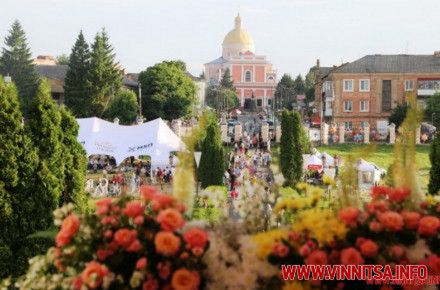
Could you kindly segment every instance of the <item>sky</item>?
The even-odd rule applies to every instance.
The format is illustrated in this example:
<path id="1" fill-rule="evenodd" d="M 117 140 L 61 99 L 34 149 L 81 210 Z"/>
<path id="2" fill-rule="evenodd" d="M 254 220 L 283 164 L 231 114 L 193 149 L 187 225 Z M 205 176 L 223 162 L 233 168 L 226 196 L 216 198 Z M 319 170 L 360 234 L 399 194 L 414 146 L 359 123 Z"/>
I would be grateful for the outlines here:
<path id="1" fill-rule="evenodd" d="M 251 0 L 158 0 L 154 1 L 146 0 L 0 0 L 0 38 L 5 38 L 13 21 L 17 19 L 22 23 L 34 56 L 68 54 L 81 28 L 88 41 L 92 43 L 94 35 L 103 27 L 107 28 L 117 59 L 127 72 L 138 72 L 163 60 L 178 59 L 185 61 L 190 72 L 197 76 L 203 71 L 203 64 L 220 56 L 222 39 L 233 27 L 237 11 L 242 16 L 244 28 L 254 37 L 256 55 L 266 55 L 278 72 L 278 78 L 285 72 L 294 76 L 300 73 L 304 75 L 319 57 L 322 66 L 330 66 L 353 61 L 367 54 L 431 54 L 436 50 L 440 50 L 440 0 Z"/>

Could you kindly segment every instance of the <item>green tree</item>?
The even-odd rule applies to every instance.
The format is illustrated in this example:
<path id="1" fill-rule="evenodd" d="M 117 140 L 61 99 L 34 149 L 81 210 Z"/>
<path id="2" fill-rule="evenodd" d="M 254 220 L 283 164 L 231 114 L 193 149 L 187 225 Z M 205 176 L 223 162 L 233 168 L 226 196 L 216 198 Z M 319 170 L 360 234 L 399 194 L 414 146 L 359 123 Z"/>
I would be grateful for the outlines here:
<path id="1" fill-rule="evenodd" d="M 440 128 L 440 93 L 436 93 L 428 99 L 426 108 L 425 112 L 425 116 L 428 120 L 433 122 L 433 124 L 436 128 Z"/>
<path id="2" fill-rule="evenodd" d="M 405 103 L 397 105 L 392 111 L 390 116 L 388 119 L 389 124 L 394 123 L 398 129 L 405 119 L 408 111 L 409 106 L 405 101 Z"/>
<path id="3" fill-rule="evenodd" d="M 281 117 L 281 127 L 282 133 L 280 143 L 280 167 L 285 179 L 285 185 L 289 186 L 293 186 L 301 179 L 303 171 L 303 157 L 302 155 L 304 151 L 301 138 L 301 118 L 298 112 L 291 112 L 284 110 Z"/>
<path id="4" fill-rule="evenodd" d="M 57 63 L 59 65 L 69 65 L 70 56 L 69 58 L 69 56 L 65 54 L 62 54 L 56 57 Z"/>
<path id="5" fill-rule="evenodd" d="M 136 94 L 132 91 L 127 89 L 122 89 L 115 98 L 111 101 L 110 106 L 106 114 L 109 119 L 112 120 L 117 117 L 120 121 L 121 124 L 128 125 L 133 123 L 136 119 L 139 113 L 139 106 Z"/>
<path id="6" fill-rule="evenodd" d="M 51 97 L 49 84 L 44 80 L 40 85 L 35 99 L 31 106 L 29 116 L 29 122 L 26 123 L 28 133 L 37 150 L 39 158 L 35 175 L 35 180 L 32 187 L 34 199 L 34 211 L 42 213 L 38 221 L 42 229 L 46 228 L 52 224 L 52 211 L 59 206 L 61 194 L 64 189 L 64 171 L 63 146 L 62 141 L 63 135 L 61 131 L 61 116 L 56 104 Z"/>
<path id="7" fill-rule="evenodd" d="M 293 79 L 288 74 L 284 74 L 281 79 L 278 83 L 275 91 L 274 98 L 274 107 L 275 109 L 279 109 L 288 108 L 293 103 L 296 101 L 295 96 L 295 84 Z"/>
<path id="8" fill-rule="evenodd" d="M 314 101 L 315 99 L 315 92 L 316 74 L 318 67 L 316 66 L 314 66 L 310 68 L 309 71 L 306 75 L 305 80 L 305 88 L 306 100 L 308 103 Z"/>
<path id="9" fill-rule="evenodd" d="M 105 111 L 108 107 L 110 101 L 122 86 L 122 74 L 118 68 L 119 64 L 115 60 L 115 55 L 113 47 L 110 44 L 108 35 L 104 28 L 102 31 L 96 35 L 92 47 L 89 72 L 87 76 L 89 83 L 91 102 L 91 115 L 102 116 Z"/>
<path id="10" fill-rule="evenodd" d="M 78 141 L 79 126 L 74 116 L 64 106 L 60 108 L 61 122 L 62 140 L 64 167 L 64 187 L 62 199 L 62 203 L 66 204 L 71 202 L 75 204 L 78 209 L 84 212 L 88 206 L 88 198 L 84 186 L 86 181 L 87 161 L 86 153 L 82 146 Z"/>
<path id="11" fill-rule="evenodd" d="M 202 153 L 198 172 L 199 180 L 201 183 L 202 189 L 212 185 L 223 185 L 224 164 L 225 164 L 223 159 L 224 155 L 223 147 L 220 133 L 220 129 L 217 123 L 210 123 L 206 130 L 206 136 L 202 144 Z"/>
<path id="12" fill-rule="evenodd" d="M 430 159 L 431 165 L 430 174 L 430 178 L 428 186 L 428 192 L 431 194 L 438 194 L 440 189 L 440 132 L 439 130 L 436 134 L 435 138 L 431 146 Z"/>
<path id="13" fill-rule="evenodd" d="M 0 57 L 0 74 L 5 76 L 8 75 L 13 79 L 18 89 L 22 109 L 26 116 L 30 104 L 35 95 L 39 80 L 33 62 L 30 49 L 28 45 L 25 33 L 20 23 L 16 20 L 9 31 L 9 35 L 5 39 L 5 46 L 2 51 L 2 55 Z"/>
<path id="14" fill-rule="evenodd" d="M 90 54 L 89 47 L 81 30 L 74 45 L 71 52 L 68 63 L 69 66 L 66 75 L 64 88 L 65 92 L 65 105 L 72 110 L 75 116 L 80 117 L 87 117 L 91 116 L 89 111 L 91 107 L 90 88 L 88 81 L 88 76 L 90 65 Z"/>
<path id="15" fill-rule="evenodd" d="M 298 94 L 304 94 L 305 92 L 305 83 L 303 78 L 301 74 L 298 74 L 294 81 L 294 89 L 297 95 Z"/>
<path id="16" fill-rule="evenodd" d="M 231 80 L 231 75 L 229 67 L 228 69 L 227 67 L 224 73 L 221 81 L 220 84 L 221 87 L 226 88 L 233 90 L 235 90 L 232 79 Z"/>
<path id="17" fill-rule="evenodd" d="M 207 105 L 217 110 L 223 110 L 227 109 L 228 110 L 240 106 L 239 101 L 235 91 L 235 89 L 229 89 L 221 86 L 211 85 L 207 88 L 207 92 L 205 101 Z"/>
<path id="18" fill-rule="evenodd" d="M 180 62 L 165 61 L 148 68 L 140 73 L 139 80 L 143 88 L 142 95 L 142 111 L 144 116 L 149 120 L 151 120 L 159 117 L 164 119 L 171 120 L 190 115 L 195 103 L 196 87 L 191 78 L 187 76 Z"/>

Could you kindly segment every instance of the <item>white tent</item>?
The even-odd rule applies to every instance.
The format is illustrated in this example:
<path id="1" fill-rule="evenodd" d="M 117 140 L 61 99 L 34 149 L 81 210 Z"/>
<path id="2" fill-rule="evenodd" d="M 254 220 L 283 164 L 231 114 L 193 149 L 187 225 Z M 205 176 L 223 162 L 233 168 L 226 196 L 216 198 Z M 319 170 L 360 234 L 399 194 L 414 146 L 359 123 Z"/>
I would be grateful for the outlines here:
<path id="1" fill-rule="evenodd" d="M 325 156 L 326 164 L 327 168 L 329 166 L 334 166 L 334 159 L 331 155 L 326 152 L 324 152 L 319 155 L 319 156 L 322 160 L 323 156 Z"/>
<path id="2" fill-rule="evenodd" d="M 77 119 L 79 126 L 79 131 L 78 140 L 83 146 L 88 156 L 94 154 L 109 155 L 114 157 L 118 165 L 125 159 L 131 156 L 149 155 L 153 161 L 151 162 L 168 164 L 170 152 L 185 150 L 185 146 L 178 136 L 169 128 L 163 120 L 159 118 L 143 124 L 131 126 L 125 126 L 113 123 L 94 117 L 91 118 Z"/>
<path id="3" fill-rule="evenodd" d="M 373 163 L 368 162 L 362 159 L 359 159 L 357 167 L 358 171 L 359 183 L 360 187 L 363 188 L 367 187 L 368 188 L 373 185 L 379 183 L 381 176 L 385 171 L 377 166 Z"/>
<path id="4" fill-rule="evenodd" d="M 303 155 L 304 163 L 304 169 L 309 170 L 321 170 L 322 168 L 322 161 L 318 156 L 314 154 L 310 155 L 305 154 Z"/>

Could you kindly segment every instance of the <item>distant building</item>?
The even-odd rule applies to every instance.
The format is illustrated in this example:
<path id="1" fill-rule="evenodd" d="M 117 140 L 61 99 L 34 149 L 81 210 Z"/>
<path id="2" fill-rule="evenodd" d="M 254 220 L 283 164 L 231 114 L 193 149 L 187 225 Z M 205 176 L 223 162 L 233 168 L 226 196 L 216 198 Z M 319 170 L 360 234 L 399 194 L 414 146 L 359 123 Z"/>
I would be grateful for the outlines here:
<path id="1" fill-rule="evenodd" d="M 267 60 L 265 56 L 255 54 L 254 43 L 252 36 L 242 28 L 242 22 L 239 14 L 235 19 L 235 27 L 225 36 L 222 46 L 222 56 L 210 62 L 205 64 L 205 76 L 209 84 L 215 84 L 219 83 L 226 69 L 229 68 L 237 95 L 242 106 L 244 106 L 245 100 L 254 98 L 258 107 L 261 108 L 272 105 L 272 101 L 274 96 L 277 80 L 276 72 L 273 68 L 271 63 Z"/>
<path id="2" fill-rule="evenodd" d="M 416 94 L 419 105 L 424 106 L 427 98 L 440 91 L 440 51 L 430 55 L 368 55 L 351 63 L 347 63 L 337 67 L 320 67 L 319 60 L 317 64 L 318 68 L 315 89 L 316 104 L 322 120 L 336 124 L 344 124 L 347 129 L 361 128 L 367 124 L 373 129 L 387 126 L 389 117 L 392 109 L 406 101 L 406 94 Z"/>
<path id="3" fill-rule="evenodd" d="M 39 55 L 41 56 L 36 56 L 38 57 L 34 59 L 33 62 L 36 65 L 57 65 L 57 61 L 55 57 L 48 55 Z"/>
<path id="4" fill-rule="evenodd" d="M 207 89 L 206 81 L 205 79 L 201 77 L 197 77 L 187 72 L 187 75 L 195 82 L 197 93 L 196 91 L 197 98 L 199 102 L 198 106 L 201 108 L 205 106 L 206 89 Z"/>

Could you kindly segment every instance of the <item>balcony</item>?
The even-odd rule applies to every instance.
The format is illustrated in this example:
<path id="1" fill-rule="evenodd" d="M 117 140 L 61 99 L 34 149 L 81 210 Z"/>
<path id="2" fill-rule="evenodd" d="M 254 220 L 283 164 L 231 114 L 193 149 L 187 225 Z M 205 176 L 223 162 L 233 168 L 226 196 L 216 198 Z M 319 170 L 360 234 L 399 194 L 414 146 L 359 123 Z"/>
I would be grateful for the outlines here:
<path id="1" fill-rule="evenodd" d="M 435 80 L 432 79 L 428 80 L 418 80 L 418 86 L 417 95 L 420 96 L 431 96 L 435 94 L 436 93 L 440 92 L 440 80 L 434 79 Z"/>

